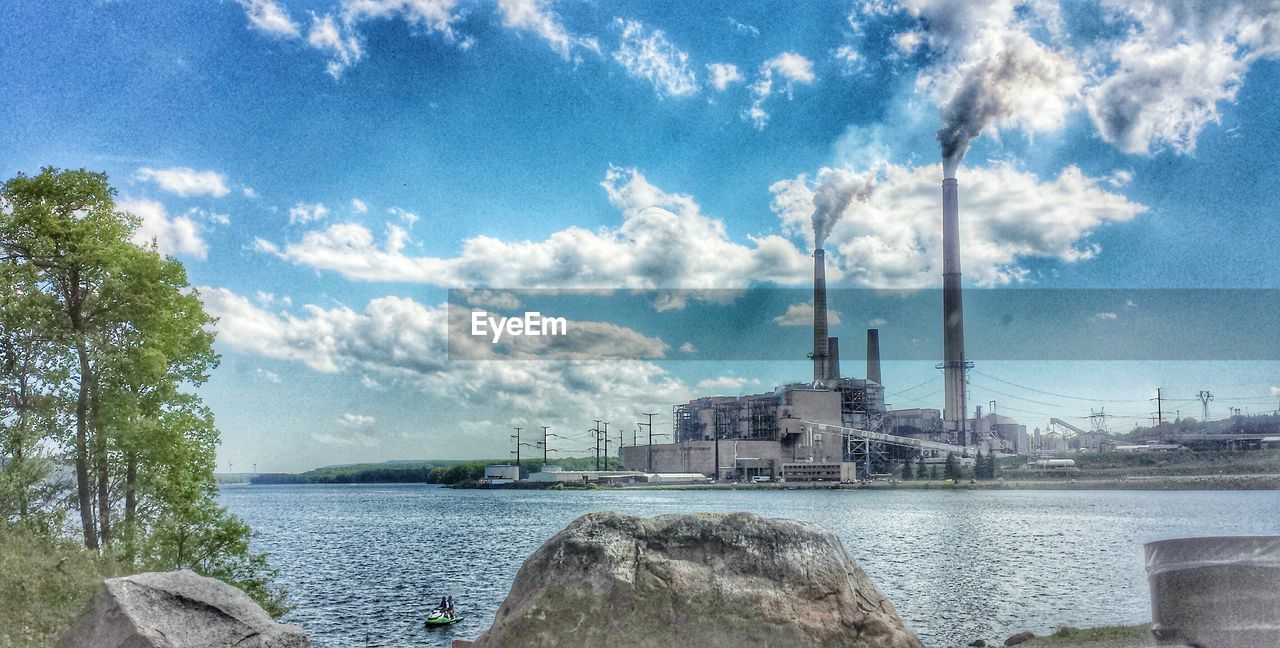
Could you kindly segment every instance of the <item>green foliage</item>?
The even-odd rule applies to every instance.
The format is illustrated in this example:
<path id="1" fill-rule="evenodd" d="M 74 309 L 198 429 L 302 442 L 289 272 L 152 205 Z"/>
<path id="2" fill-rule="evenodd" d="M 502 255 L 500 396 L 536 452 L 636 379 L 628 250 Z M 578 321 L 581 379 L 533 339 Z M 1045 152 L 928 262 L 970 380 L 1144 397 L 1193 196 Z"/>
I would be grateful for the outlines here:
<path id="1" fill-rule="evenodd" d="M 916 465 L 916 478 L 919 480 L 923 480 L 927 478 L 928 474 L 925 462 L 923 456 L 920 456 Z"/>
<path id="2" fill-rule="evenodd" d="M 118 566 L 88 551 L 78 542 L 59 537 L 23 524 L 0 524 L 0 648 L 12 646 L 52 646 L 67 631 L 85 605 L 95 594 L 103 578 L 121 575 Z"/>
<path id="3" fill-rule="evenodd" d="M 192 390 L 205 382 L 219 359 L 213 348 L 212 322 L 178 260 L 161 256 L 152 244 L 141 248 L 132 242 L 138 219 L 115 209 L 114 193 L 104 174 L 47 168 L 35 176 L 18 175 L 0 188 L 0 461 L 8 464 L 0 474 L 0 533 L 43 533 L 43 543 L 53 554 L 73 551 L 61 532 L 68 513 L 78 516 L 84 549 L 73 559 L 111 565 L 110 571 L 192 569 L 241 587 L 275 615 L 285 611 L 284 593 L 270 585 L 274 574 L 263 556 L 249 552 L 250 529 L 217 505 L 213 469 L 219 436 L 211 413 Z M 44 585 L 86 603 L 85 593 L 50 573 Z M 69 492 L 59 468 L 74 465 L 74 490 Z"/>
<path id="4" fill-rule="evenodd" d="M 944 465 L 943 476 L 944 479 L 959 480 L 961 475 L 957 460 L 954 454 L 949 452 Z"/>
<path id="5" fill-rule="evenodd" d="M 358 464 L 326 467 L 297 474 L 270 474 L 256 475 L 251 478 L 252 484 L 309 483 L 335 484 L 356 483 L 423 483 L 453 485 L 479 481 L 484 475 L 484 468 L 489 465 L 510 463 L 502 460 L 485 460 L 451 461 L 439 460 L 415 462 L 392 462 L 376 464 Z M 595 470 L 595 457 L 567 457 L 550 461 L 567 470 Z M 541 469 L 542 463 L 540 458 L 536 460 L 521 460 L 521 473 L 526 476 Z M 612 470 L 619 468 L 617 457 L 610 457 L 608 461 L 601 460 L 601 468 Z"/>
<path id="6" fill-rule="evenodd" d="M 914 469 L 912 464 L 909 459 L 904 461 L 901 470 L 901 479 L 904 481 L 911 481 Z"/>

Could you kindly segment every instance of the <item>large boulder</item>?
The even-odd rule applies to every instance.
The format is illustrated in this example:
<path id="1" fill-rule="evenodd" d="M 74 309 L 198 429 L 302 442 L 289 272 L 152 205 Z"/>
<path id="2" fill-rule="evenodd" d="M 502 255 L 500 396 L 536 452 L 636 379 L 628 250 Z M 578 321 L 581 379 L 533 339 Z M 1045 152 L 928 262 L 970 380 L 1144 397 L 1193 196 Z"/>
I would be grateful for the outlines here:
<path id="1" fill-rule="evenodd" d="M 243 591 L 219 581 L 185 570 L 172 572 L 153 572 L 105 580 L 103 586 L 63 644 L 67 648 L 215 648 L 235 646 L 239 648 L 306 648 L 311 645 L 305 632 L 296 626 L 277 623 Z"/>
<path id="2" fill-rule="evenodd" d="M 605 645 L 632 648 L 686 646 L 705 648 L 774 647 L 917 648 L 923 645 L 832 534 L 810 523 L 760 517 L 749 513 L 680 515 L 641 518 L 608 513 L 583 515 L 540 547 L 523 565 L 492 626 L 475 641 L 474 648 L 562 648 Z"/>

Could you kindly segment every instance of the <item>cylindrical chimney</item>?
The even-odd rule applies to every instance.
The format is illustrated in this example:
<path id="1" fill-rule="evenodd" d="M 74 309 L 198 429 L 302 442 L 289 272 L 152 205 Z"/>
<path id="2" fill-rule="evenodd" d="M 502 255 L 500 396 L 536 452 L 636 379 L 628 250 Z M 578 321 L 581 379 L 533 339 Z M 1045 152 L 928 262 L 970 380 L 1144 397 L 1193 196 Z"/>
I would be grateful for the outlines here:
<path id="1" fill-rule="evenodd" d="M 954 178 L 944 178 L 942 185 L 943 213 L 943 322 L 944 345 L 945 427 L 955 433 L 958 445 L 968 445 L 965 421 L 967 417 L 963 314 L 958 218 L 958 181 Z"/>
<path id="2" fill-rule="evenodd" d="M 867 365 L 866 374 L 867 380 L 881 384 L 880 353 L 878 335 L 878 329 L 867 329 Z"/>
<path id="3" fill-rule="evenodd" d="M 822 382 L 827 378 L 828 327 L 825 282 L 825 254 L 823 249 L 819 248 L 814 251 L 814 289 L 813 305 L 814 313 L 813 350 L 814 384 Z"/>
<path id="4" fill-rule="evenodd" d="M 840 361 L 838 341 L 837 337 L 828 337 L 827 379 L 834 382 L 840 378 Z"/>

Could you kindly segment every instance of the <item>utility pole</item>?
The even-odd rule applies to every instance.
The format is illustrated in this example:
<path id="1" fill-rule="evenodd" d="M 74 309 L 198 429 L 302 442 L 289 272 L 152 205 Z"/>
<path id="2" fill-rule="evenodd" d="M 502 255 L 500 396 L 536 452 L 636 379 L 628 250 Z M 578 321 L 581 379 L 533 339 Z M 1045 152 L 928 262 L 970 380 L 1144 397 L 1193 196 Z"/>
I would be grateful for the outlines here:
<path id="1" fill-rule="evenodd" d="M 642 413 L 641 416 L 646 416 L 648 420 L 647 424 L 648 430 L 648 459 L 647 472 L 653 473 L 653 418 L 658 413 Z"/>
<path id="2" fill-rule="evenodd" d="M 542 446 L 544 451 L 543 453 L 544 457 L 543 466 L 547 465 L 548 461 L 547 452 L 548 454 L 548 432 L 549 426 L 542 426 L 543 432 L 543 441 Z"/>
<path id="3" fill-rule="evenodd" d="M 604 447 L 604 470 L 608 471 L 609 451 L 608 453 L 609 437 L 607 427 L 608 423 L 604 422 L 604 428 L 601 433 L 603 437 Z"/>
<path id="4" fill-rule="evenodd" d="M 1157 406 L 1157 410 L 1155 414 L 1156 418 L 1156 426 L 1163 424 L 1162 404 L 1162 389 L 1157 387 L 1157 394 L 1156 398 L 1148 400 L 1154 400 Z"/>
<path id="5" fill-rule="evenodd" d="M 600 471 L 600 445 L 599 440 L 601 420 L 595 420 L 596 425 L 592 430 L 594 434 L 595 442 L 595 470 Z"/>
<path id="6" fill-rule="evenodd" d="M 510 436 L 515 442 L 515 453 L 517 470 L 519 471 L 520 461 L 520 449 L 521 443 L 520 439 L 521 427 L 514 427 L 515 434 Z"/>
<path id="7" fill-rule="evenodd" d="M 1208 420 L 1207 408 L 1210 401 L 1214 400 L 1214 397 L 1212 393 L 1206 390 L 1202 390 L 1197 394 L 1197 398 L 1202 402 L 1203 410 L 1203 416 L 1202 423 Z"/>

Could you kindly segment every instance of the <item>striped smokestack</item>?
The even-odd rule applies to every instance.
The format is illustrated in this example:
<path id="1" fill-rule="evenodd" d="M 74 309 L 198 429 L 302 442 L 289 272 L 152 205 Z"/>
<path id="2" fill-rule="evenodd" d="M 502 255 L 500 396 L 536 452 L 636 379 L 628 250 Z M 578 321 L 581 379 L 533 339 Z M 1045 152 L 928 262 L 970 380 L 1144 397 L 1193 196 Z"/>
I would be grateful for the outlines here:
<path id="1" fill-rule="evenodd" d="M 867 380 L 881 384 L 880 353 L 878 335 L 878 329 L 867 329 L 867 363 L 866 374 Z"/>
<path id="2" fill-rule="evenodd" d="M 814 251 L 814 289 L 813 305 L 814 315 L 813 338 L 813 382 L 817 384 L 825 381 L 828 376 L 827 366 L 828 352 L 828 329 L 825 281 L 825 254 L 823 249 L 819 248 Z"/>
<path id="3" fill-rule="evenodd" d="M 954 433 L 958 445 L 967 445 L 968 441 L 965 426 L 966 413 L 965 362 L 958 218 L 958 183 L 955 177 L 945 177 L 942 184 L 943 214 L 943 295 L 945 428 Z"/>

